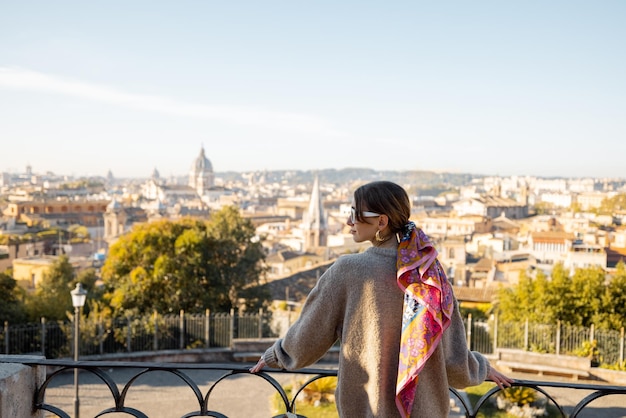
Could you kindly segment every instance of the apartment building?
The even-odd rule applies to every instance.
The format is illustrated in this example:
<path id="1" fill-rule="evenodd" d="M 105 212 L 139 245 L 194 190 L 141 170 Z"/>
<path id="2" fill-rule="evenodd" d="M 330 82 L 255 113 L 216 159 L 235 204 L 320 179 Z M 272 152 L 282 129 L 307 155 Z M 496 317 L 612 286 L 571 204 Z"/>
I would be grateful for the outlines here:
<path id="1" fill-rule="evenodd" d="M 13 219 L 16 222 L 32 226 L 36 224 L 42 224 L 48 226 L 79 224 L 86 226 L 96 226 L 102 223 L 101 219 L 106 210 L 109 200 L 83 200 L 57 199 L 41 198 L 40 200 L 36 200 L 13 202 L 9 202 L 3 213 L 5 217 Z"/>
<path id="2" fill-rule="evenodd" d="M 520 219 L 528 217 L 528 204 L 519 202 L 513 199 L 491 196 L 483 196 L 479 197 L 461 199 L 451 205 L 458 216 L 475 215 L 493 218 L 503 215 L 510 219 Z"/>

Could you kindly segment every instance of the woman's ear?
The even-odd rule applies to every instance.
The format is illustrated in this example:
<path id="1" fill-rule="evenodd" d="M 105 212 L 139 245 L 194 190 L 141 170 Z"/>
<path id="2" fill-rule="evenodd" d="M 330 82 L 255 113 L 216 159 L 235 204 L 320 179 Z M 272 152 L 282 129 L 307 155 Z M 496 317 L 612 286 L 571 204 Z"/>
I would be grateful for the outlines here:
<path id="1" fill-rule="evenodd" d="M 380 215 L 378 225 L 381 229 L 386 227 L 388 225 L 389 221 L 388 216 L 383 214 L 384 215 Z"/>

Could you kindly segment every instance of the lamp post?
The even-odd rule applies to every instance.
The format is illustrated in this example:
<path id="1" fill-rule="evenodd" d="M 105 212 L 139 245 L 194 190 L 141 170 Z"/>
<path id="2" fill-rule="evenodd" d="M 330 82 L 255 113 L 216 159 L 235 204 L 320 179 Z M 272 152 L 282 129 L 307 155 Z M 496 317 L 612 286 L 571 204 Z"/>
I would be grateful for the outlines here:
<path id="1" fill-rule="evenodd" d="M 74 361 L 77 362 L 79 358 L 79 331 L 80 309 L 84 306 L 87 294 L 87 291 L 82 287 L 82 283 L 77 283 L 75 289 L 71 291 L 72 303 L 74 307 Z M 78 368 L 74 367 L 74 385 L 75 389 L 74 408 L 74 418 L 79 418 L 79 381 Z"/>

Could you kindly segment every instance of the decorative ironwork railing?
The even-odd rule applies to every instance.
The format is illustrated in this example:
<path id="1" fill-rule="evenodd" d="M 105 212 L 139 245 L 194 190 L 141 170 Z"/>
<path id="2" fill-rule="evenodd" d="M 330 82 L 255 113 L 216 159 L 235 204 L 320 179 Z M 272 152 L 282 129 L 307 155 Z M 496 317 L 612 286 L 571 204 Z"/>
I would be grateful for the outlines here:
<path id="1" fill-rule="evenodd" d="M 195 403 L 182 417 L 206 416 L 220 418 L 229 418 L 222 412 L 211 409 L 209 405 L 215 390 L 227 377 L 245 374 L 249 375 L 249 364 L 150 363 L 146 362 L 117 362 L 97 361 L 41 360 L 25 357 L 14 357 L 0 361 L 24 364 L 30 366 L 44 366 L 53 370 L 46 378 L 43 384 L 36 389 L 34 409 L 47 411 L 61 418 L 70 418 L 70 414 L 59 407 L 46 402 L 46 393 L 54 379 L 60 374 L 77 369 L 93 375 L 107 387 L 114 406 L 102 409 L 94 416 L 98 417 L 110 414 L 121 413 L 140 418 L 147 418 L 148 414 L 126 404 L 127 397 L 140 377 L 155 371 L 170 373 L 184 383 L 194 395 Z M 509 392 L 524 388 L 536 392 L 530 398 L 544 397 L 553 415 L 565 418 L 578 418 L 592 402 L 610 395 L 626 395 L 626 386 L 615 386 L 596 384 L 517 380 Z M 284 411 L 274 417 L 305 417 L 297 414 L 296 399 L 307 387 L 317 380 L 326 377 L 336 377 L 337 369 L 306 368 L 295 371 L 268 370 L 254 375 L 268 382 L 274 388 Z M 497 397 L 504 393 L 495 386 L 485 393 L 473 404 L 457 390 L 450 389 L 451 395 L 457 402 L 459 410 L 458 414 L 470 418 L 476 418 L 480 413 L 488 417 Z M 311 377 L 289 396 L 277 379 L 272 376 L 276 374 L 297 374 Z M 219 376 L 204 393 L 199 386 L 189 375 L 190 371 L 206 371 L 219 372 Z M 568 401 L 568 405 L 560 405 L 556 398 L 547 388 L 576 390 L 588 394 L 577 401 Z M 120 389 L 112 376 L 114 369 L 138 369 Z M 619 416 L 623 416 L 626 411 L 626 401 L 617 406 Z M 594 410 L 594 416 L 606 416 L 599 412 Z M 528 393 L 520 398 L 529 398 Z M 155 397 L 153 391 L 148 396 Z"/>

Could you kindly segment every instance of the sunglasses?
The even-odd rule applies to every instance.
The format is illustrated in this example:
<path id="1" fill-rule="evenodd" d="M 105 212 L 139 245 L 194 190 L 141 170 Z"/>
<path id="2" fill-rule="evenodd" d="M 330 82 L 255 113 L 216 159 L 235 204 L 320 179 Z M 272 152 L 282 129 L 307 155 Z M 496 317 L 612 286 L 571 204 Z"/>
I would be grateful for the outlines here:
<path id="1" fill-rule="evenodd" d="M 374 217 L 381 216 L 380 214 L 372 212 L 366 211 L 364 211 L 360 213 L 362 217 Z M 353 225 L 356 221 L 356 209 L 353 207 L 351 207 L 350 220 Z"/>

